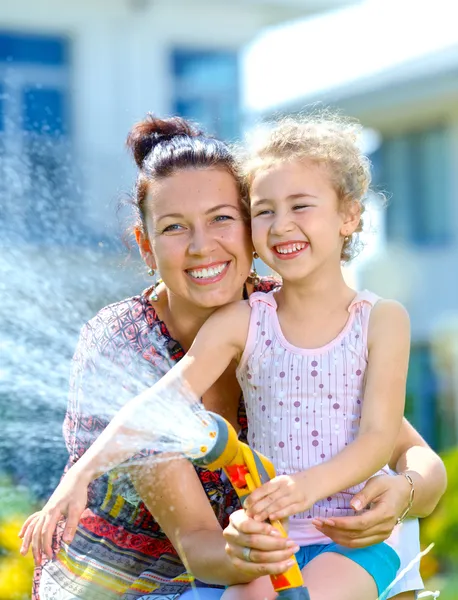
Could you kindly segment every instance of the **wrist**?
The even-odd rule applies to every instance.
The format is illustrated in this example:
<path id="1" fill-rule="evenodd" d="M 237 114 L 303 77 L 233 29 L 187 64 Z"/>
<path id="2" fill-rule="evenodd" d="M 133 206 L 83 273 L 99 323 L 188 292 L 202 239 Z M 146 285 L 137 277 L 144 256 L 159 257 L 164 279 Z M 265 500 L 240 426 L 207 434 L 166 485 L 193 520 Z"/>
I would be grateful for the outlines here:
<path id="1" fill-rule="evenodd" d="M 317 466 L 311 467 L 305 471 L 298 473 L 298 477 L 300 478 L 302 487 L 305 491 L 304 498 L 308 506 L 311 506 L 329 495 L 326 484 L 327 476 L 323 465 L 319 465 Z"/>
<path id="2" fill-rule="evenodd" d="M 85 456 L 83 455 L 71 468 L 67 473 L 69 477 L 72 477 L 78 481 L 82 485 L 88 486 L 94 479 L 96 479 L 99 475 L 90 463 L 85 461 Z"/>
<path id="3" fill-rule="evenodd" d="M 407 494 L 405 503 L 404 504 L 404 508 L 400 514 L 397 519 L 397 524 L 402 523 L 409 515 L 412 509 L 415 497 L 415 484 L 414 479 L 411 473 L 407 471 L 402 471 L 397 474 L 397 477 L 401 478 L 405 482 L 405 486 Z"/>

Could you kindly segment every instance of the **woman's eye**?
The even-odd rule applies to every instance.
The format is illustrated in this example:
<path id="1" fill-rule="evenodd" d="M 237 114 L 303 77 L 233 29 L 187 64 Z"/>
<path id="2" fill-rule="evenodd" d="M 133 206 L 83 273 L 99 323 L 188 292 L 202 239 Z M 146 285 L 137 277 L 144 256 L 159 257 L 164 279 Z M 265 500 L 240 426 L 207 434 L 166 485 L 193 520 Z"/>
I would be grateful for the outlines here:
<path id="1" fill-rule="evenodd" d="M 308 208 L 311 206 L 309 205 L 304 205 L 300 204 L 302 205 L 295 205 L 293 208 L 293 210 L 298 210 Z"/>
<path id="2" fill-rule="evenodd" d="M 179 231 L 183 226 L 179 224 L 171 224 L 163 229 L 163 233 L 177 231 Z"/>
<path id="3" fill-rule="evenodd" d="M 214 218 L 214 221 L 218 222 L 222 222 L 228 220 L 234 220 L 234 218 L 232 216 L 228 215 L 219 215 Z"/>

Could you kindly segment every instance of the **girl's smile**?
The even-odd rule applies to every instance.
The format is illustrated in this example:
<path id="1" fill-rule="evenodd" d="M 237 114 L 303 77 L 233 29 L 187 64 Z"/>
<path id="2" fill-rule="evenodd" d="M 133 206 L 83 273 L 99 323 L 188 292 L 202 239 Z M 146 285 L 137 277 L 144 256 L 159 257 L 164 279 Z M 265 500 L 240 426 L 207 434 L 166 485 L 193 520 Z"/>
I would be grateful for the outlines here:
<path id="1" fill-rule="evenodd" d="M 309 242 L 299 241 L 291 241 L 278 244 L 274 245 L 272 248 L 273 253 L 282 260 L 289 260 L 294 258 L 305 251 L 310 246 Z"/>

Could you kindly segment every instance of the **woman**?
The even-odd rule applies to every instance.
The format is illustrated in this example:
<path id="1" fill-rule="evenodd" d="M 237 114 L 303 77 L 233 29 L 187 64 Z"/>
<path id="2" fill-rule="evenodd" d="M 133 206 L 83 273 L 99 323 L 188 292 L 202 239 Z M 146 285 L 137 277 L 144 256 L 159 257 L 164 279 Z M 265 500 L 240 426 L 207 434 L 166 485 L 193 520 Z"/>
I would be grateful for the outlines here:
<path id="1" fill-rule="evenodd" d="M 140 252 L 149 270 L 159 270 L 165 284 L 104 309 L 83 328 L 75 357 L 70 400 L 65 424 L 66 440 L 70 455 L 69 467 L 78 461 L 122 403 L 163 375 L 187 351 L 203 322 L 218 307 L 250 294 L 254 290 L 270 290 L 276 283 L 268 279 L 255 286 L 247 281 L 252 257 L 251 241 L 241 200 L 244 190 L 233 155 L 223 143 L 206 137 L 181 119 L 158 120 L 150 117 L 134 127 L 127 141 L 139 168 L 134 202 L 138 218 L 135 233 Z M 238 506 L 235 494 L 220 474 L 197 470 L 184 460 L 175 461 L 108 473 L 89 486 L 87 499 L 84 490 L 94 474 L 72 468 L 43 510 L 30 518 L 23 529 L 25 552 L 32 540 L 36 562 L 40 564 L 42 544 L 50 559 L 52 554 L 47 541 L 62 510 L 68 517 L 63 539 L 72 543 L 66 544 L 55 537 L 56 560 L 49 560 L 36 571 L 35 598 L 115 598 L 178 597 L 190 589 L 190 571 L 202 586 L 221 586 L 247 582 L 260 574 L 282 572 L 289 557 L 287 541 L 281 541 L 281 556 L 275 555 L 263 562 L 254 539 L 251 560 L 242 570 L 226 552 L 222 531 L 231 512 Z M 233 367 L 229 368 L 202 400 L 208 409 L 218 411 L 243 433 L 244 418 Z M 420 511 L 427 510 L 439 499 L 444 485 L 441 460 L 425 447 L 432 468 L 422 472 L 422 462 L 407 467 L 420 473 L 415 482 Z M 409 503 L 410 488 L 403 477 L 386 478 L 382 499 L 393 504 L 389 519 L 396 519 Z M 419 443 L 405 424 L 398 440 L 395 462 L 407 448 Z M 220 598 L 221 588 L 201 591 L 202 598 Z M 240 552 L 236 535 L 228 544 L 233 556 Z M 421 496 L 433 486 L 435 490 L 430 506 Z M 371 527 L 375 536 L 387 527 L 381 522 Z M 77 527 L 78 521 L 87 501 L 87 507 Z"/>

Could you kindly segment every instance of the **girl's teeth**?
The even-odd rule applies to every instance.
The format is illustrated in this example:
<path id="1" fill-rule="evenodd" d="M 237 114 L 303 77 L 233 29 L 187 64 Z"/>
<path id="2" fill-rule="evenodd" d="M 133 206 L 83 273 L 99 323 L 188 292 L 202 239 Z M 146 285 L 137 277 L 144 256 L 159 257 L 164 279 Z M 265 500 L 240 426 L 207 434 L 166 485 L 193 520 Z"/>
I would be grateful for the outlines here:
<path id="1" fill-rule="evenodd" d="M 285 254 L 295 252 L 304 248 L 306 244 L 305 244 L 299 243 L 301 244 L 293 244 L 287 247 L 277 247 L 277 252 Z"/>
<path id="2" fill-rule="evenodd" d="M 209 278 L 214 277 L 220 274 L 227 264 L 227 262 L 216 267 L 213 267 L 196 270 L 190 270 L 188 271 L 191 276 L 195 278 Z"/>

